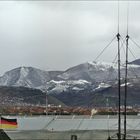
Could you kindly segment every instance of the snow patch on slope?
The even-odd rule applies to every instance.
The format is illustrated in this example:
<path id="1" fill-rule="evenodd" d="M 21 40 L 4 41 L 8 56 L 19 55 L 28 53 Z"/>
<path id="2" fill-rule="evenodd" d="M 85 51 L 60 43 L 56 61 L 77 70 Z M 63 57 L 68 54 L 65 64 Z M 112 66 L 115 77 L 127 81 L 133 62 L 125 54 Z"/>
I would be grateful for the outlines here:
<path id="1" fill-rule="evenodd" d="M 124 83 L 119 86 L 123 87 L 125 86 L 125 83 Z M 127 84 L 128 85 L 130 85 L 129 81 Z"/>
<path id="2" fill-rule="evenodd" d="M 92 61 L 88 62 L 88 63 L 96 67 L 97 68 L 99 68 L 100 67 L 103 71 L 110 68 L 111 67 L 115 69 L 117 69 L 117 64 L 113 63 L 105 62 L 99 62 Z"/>
<path id="3" fill-rule="evenodd" d="M 64 81 L 60 81 L 50 80 L 52 81 L 48 82 L 46 87 L 48 88 L 46 89 L 50 91 L 48 92 L 58 92 L 59 93 L 64 91 L 75 90 L 82 90 L 89 85 L 91 85 L 91 83 L 85 80 L 79 79 L 81 80 L 74 80 Z"/>
<path id="4" fill-rule="evenodd" d="M 20 77 L 21 79 L 27 76 L 29 72 L 29 69 L 25 67 L 21 67 L 20 72 Z"/>
<path id="5" fill-rule="evenodd" d="M 111 85 L 104 83 L 100 83 L 96 89 L 95 87 L 95 90 L 99 90 L 104 89 L 111 87 Z"/>

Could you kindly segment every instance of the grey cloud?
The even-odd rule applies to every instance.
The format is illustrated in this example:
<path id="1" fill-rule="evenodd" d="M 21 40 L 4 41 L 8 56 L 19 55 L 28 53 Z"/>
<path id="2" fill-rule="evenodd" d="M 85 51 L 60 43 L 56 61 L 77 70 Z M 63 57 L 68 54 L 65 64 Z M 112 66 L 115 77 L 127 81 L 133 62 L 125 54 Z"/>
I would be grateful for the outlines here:
<path id="1" fill-rule="evenodd" d="M 94 1 L 78 1 L 74 2 L 66 1 L 29 1 L 10 1 L 4 2 L 0 1 L 0 39 L 1 43 L 0 48 L 0 62 L 1 66 L 0 73 L 2 73 L 10 69 L 23 65 L 28 66 L 32 66 L 46 70 L 64 70 L 71 66 L 84 62 L 94 60 L 99 52 L 106 46 L 117 32 L 117 2 L 111 1 L 100 2 Z M 140 39 L 139 32 L 139 21 L 140 17 L 139 12 L 140 2 L 134 3 L 130 3 L 130 31 L 133 38 Z M 120 2 L 120 18 L 121 30 L 122 36 L 125 36 L 126 30 L 126 8 L 127 2 Z M 117 49 L 114 42 L 104 55 L 99 59 L 102 61 L 112 61 L 116 53 L 113 48 Z M 136 53 L 136 57 L 140 54 Z M 134 49 L 138 52 L 137 48 Z"/>

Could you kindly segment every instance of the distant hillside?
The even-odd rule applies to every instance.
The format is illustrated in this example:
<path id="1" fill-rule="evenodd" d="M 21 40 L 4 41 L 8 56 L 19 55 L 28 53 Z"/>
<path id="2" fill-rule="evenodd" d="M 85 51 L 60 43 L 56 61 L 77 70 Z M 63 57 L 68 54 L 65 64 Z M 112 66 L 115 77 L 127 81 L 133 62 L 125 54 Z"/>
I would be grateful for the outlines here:
<path id="1" fill-rule="evenodd" d="M 140 59 L 137 59 L 131 62 L 129 62 L 129 64 L 140 65 Z"/>
<path id="2" fill-rule="evenodd" d="M 64 92 L 59 93 L 61 94 L 54 94 L 53 96 L 59 99 L 67 105 L 72 106 L 97 107 L 104 107 L 109 106 L 114 107 L 118 106 L 118 86 L 117 84 L 111 87 L 105 88 L 101 90 L 94 91 L 90 89 L 89 90 L 85 90 L 81 92 L 82 91 L 74 91 L 76 92 L 70 91 L 71 90 Z M 140 84 L 140 78 L 139 80 L 134 82 L 134 83 L 128 85 L 128 96 L 127 105 L 130 106 L 139 106 L 140 108 L 140 100 L 139 102 L 140 96 L 140 87 L 139 82 Z M 122 98 L 121 103 L 123 106 L 124 94 L 124 84 L 122 84 L 121 87 L 121 94 Z"/>
<path id="3" fill-rule="evenodd" d="M 0 89 L 0 105 L 17 105 L 21 106 L 26 105 L 24 106 L 29 105 L 44 105 L 46 104 L 46 94 L 39 90 L 35 89 L 28 88 L 22 87 L 8 87 L 4 86 L 6 87 L 1 86 Z M 53 97 L 50 95 L 47 96 L 48 98 L 48 104 L 60 105 L 65 106 L 64 103 L 63 103 L 54 97 Z"/>

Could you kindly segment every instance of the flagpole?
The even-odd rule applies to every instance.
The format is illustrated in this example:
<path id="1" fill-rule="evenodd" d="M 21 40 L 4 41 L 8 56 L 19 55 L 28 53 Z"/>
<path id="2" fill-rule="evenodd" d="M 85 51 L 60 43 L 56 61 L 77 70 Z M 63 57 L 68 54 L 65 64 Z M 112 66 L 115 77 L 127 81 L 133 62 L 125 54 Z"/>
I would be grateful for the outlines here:
<path id="1" fill-rule="evenodd" d="M 0 116 L 0 129 L 2 129 L 2 127 L 1 124 L 2 126 L 1 121 L 1 114 Z"/>
<path id="2" fill-rule="evenodd" d="M 47 111 L 48 109 L 48 103 L 47 94 L 47 90 L 46 93 L 46 117 L 48 113 Z"/>

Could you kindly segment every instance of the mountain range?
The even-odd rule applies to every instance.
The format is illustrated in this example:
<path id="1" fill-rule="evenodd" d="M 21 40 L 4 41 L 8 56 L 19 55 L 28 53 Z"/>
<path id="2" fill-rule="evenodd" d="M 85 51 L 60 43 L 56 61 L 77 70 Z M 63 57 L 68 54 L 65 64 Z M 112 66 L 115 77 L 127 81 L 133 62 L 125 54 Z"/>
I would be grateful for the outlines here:
<path id="1" fill-rule="evenodd" d="M 41 90 L 42 92 L 46 92 L 50 95 L 53 96 L 63 102 L 67 105 L 74 106 L 88 106 L 89 101 L 92 101 L 91 102 L 90 106 L 99 104 L 99 103 L 103 97 L 101 98 L 102 93 L 109 89 L 110 93 L 111 91 L 114 92 L 110 89 L 115 89 L 117 82 L 117 64 L 101 62 L 87 62 L 70 68 L 65 71 L 44 71 L 36 68 L 30 67 L 22 67 L 16 68 L 7 72 L 2 76 L 0 78 L 0 86 L 13 87 L 24 87 Z M 140 79 L 139 80 L 140 74 L 140 59 L 134 61 L 129 63 L 128 68 L 128 79 L 129 85 L 134 85 L 130 88 L 135 88 L 135 85 L 137 85 L 136 89 L 140 89 L 137 83 L 139 83 Z M 125 70 L 123 64 L 121 67 L 122 86 L 123 85 L 124 79 Z M 95 101 L 99 100 L 98 103 L 94 104 L 91 99 L 95 98 L 93 97 L 100 98 Z M 97 96 L 100 95 L 99 97 Z"/>

